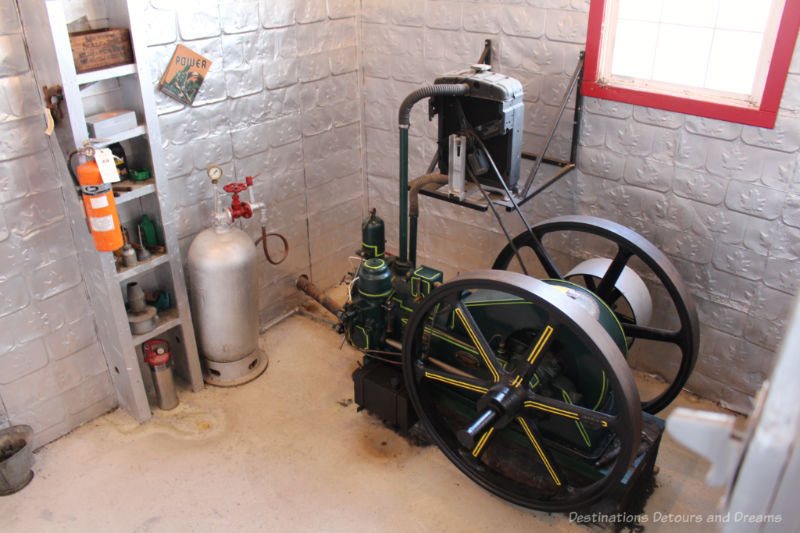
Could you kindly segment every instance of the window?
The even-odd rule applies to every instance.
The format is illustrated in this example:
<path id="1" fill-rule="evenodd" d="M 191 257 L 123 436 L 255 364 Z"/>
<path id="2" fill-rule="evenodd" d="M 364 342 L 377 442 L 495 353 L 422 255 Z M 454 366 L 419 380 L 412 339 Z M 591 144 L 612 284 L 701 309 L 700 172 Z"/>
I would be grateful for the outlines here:
<path id="1" fill-rule="evenodd" d="M 586 50 L 586 62 L 582 92 L 586 95 L 764 127 L 773 128 L 800 24 L 800 0 L 591 0 Z"/>

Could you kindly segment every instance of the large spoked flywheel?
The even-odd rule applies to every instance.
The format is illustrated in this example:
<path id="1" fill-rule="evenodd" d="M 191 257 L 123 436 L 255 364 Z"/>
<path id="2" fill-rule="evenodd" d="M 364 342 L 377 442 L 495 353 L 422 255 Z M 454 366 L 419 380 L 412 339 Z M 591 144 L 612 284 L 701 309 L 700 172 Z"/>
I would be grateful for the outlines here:
<path id="1" fill-rule="evenodd" d="M 563 216 L 544 221 L 531 227 L 535 238 L 527 232 L 518 235 L 513 242 L 531 275 L 571 281 L 585 286 L 605 302 L 616 314 L 624 329 L 629 348 L 629 362 L 635 367 L 662 376 L 666 383 L 649 383 L 646 390 L 640 390 L 642 409 L 650 413 L 656 413 L 668 405 L 680 392 L 695 365 L 699 346 L 699 324 L 693 300 L 676 269 L 666 256 L 641 235 L 615 222 L 590 216 Z M 505 270 L 518 268 L 517 254 L 508 244 L 498 255 L 492 268 Z"/>
<path id="2" fill-rule="evenodd" d="M 614 315 L 587 290 L 561 281 L 545 282 L 518 273 L 487 270 L 467 274 L 437 288 L 421 301 L 408 322 L 404 335 L 403 370 L 410 399 L 433 440 L 456 466 L 484 488 L 508 501 L 537 510 L 562 511 L 577 509 L 597 499 L 620 482 L 637 453 L 642 423 L 639 397 L 633 377 L 619 347 L 625 348 L 625 337 Z"/>

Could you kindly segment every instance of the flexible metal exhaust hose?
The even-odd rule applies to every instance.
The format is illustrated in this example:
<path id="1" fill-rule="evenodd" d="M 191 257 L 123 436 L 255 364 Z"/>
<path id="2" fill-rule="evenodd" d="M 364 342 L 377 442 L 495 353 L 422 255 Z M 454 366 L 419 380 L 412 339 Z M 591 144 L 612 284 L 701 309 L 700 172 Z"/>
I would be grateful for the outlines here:
<path id="1" fill-rule="evenodd" d="M 419 191 L 427 185 L 435 183 L 440 185 L 448 183 L 448 176 L 443 174 L 427 174 L 417 178 L 410 182 L 409 187 L 409 217 L 418 217 L 419 213 Z"/>
<path id="2" fill-rule="evenodd" d="M 398 114 L 398 123 L 401 127 L 410 125 L 410 112 L 415 103 L 421 99 L 433 96 L 462 96 L 466 94 L 469 88 L 467 84 L 436 84 L 423 87 L 411 93 L 405 98 L 400 107 Z"/>

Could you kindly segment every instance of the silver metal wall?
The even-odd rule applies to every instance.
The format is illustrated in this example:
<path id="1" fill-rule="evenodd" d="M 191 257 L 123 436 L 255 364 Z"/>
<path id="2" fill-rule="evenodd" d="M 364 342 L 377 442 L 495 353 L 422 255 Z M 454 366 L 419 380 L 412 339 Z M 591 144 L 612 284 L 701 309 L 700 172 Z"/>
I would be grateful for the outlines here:
<path id="1" fill-rule="evenodd" d="M 56 170 L 52 141 L 44 134 L 45 124 L 40 90 L 29 65 L 15 1 L 0 0 L 0 427 L 12 424 L 29 424 L 35 429 L 34 446 L 39 446 L 61 436 L 81 424 L 113 408 L 116 400 L 103 353 L 96 337 L 93 313 L 89 304 L 71 227 L 66 215 L 66 201 L 78 201 L 71 190 L 63 189 Z"/>

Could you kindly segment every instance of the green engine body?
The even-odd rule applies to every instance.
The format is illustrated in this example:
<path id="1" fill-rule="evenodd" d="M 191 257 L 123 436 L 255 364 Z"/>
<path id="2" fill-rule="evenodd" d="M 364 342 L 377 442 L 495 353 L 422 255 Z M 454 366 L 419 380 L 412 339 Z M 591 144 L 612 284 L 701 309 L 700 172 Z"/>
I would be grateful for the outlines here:
<path id="1" fill-rule="evenodd" d="M 442 272 L 425 265 L 406 272 L 394 268 L 394 257 L 373 257 L 361 263 L 350 287 L 350 296 L 340 315 L 348 343 L 366 353 L 365 363 L 376 364 L 371 354 L 399 353 L 406 325 L 418 304 L 444 281 Z M 525 351 L 546 325 L 546 319 L 533 303 L 505 294 L 483 289 L 468 295 L 463 299 L 471 313 L 485 327 L 483 331 L 501 363 L 507 368 L 525 357 Z M 566 350 L 573 355 L 571 368 L 562 368 L 552 356 L 543 362 L 529 384 L 535 390 L 571 403 L 596 409 L 607 408 L 614 398 L 608 393 L 606 375 L 587 357 L 581 357 L 579 341 L 572 343 L 568 339 L 551 350 Z M 431 349 L 440 363 L 469 368 L 479 377 L 489 377 L 467 332 L 452 310 L 442 310 L 425 330 L 431 337 Z M 601 433 L 585 427 L 579 422 L 554 416 L 543 425 L 550 438 L 573 453 L 589 458 L 598 458 L 608 446 Z M 544 280 L 579 302 L 609 333 L 623 354 L 627 353 L 626 339 L 614 313 L 595 295 L 583 287 L 561 280 Z M 454 399 L 453 406 L 475 404 Z M 467 419 L 474 414 L 463 413 Z"/>

